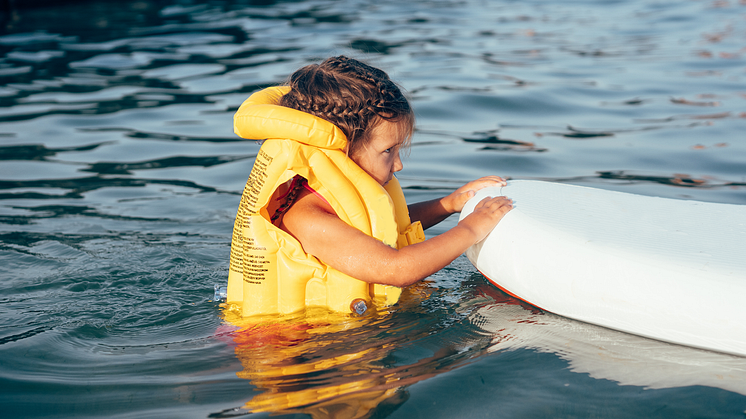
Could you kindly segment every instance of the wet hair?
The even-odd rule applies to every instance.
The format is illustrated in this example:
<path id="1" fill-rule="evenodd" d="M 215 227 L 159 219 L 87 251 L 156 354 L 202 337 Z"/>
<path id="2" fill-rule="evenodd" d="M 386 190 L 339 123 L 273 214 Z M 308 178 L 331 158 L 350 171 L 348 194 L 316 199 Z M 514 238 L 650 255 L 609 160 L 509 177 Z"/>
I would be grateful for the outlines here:
<path id="1" fill-rule="evenodd" d="M 346 136 L 349 144 L 348 153 L 352 154 L 369 140 L 370 131 L 382 121 L 400 123 L 406 133 L 405 142 L 409 141 L 414 129 L 414 114 L 410 105 L 398 86 L 389 77 L 385 72 L 360 61 L 343 56 L 329 58 L 319 64 L 314 64 L 303 67 L 291 75 L 287 84 L 292 90 L 281 98 L 280 105 L 308 113 L 335 124 Z"/>

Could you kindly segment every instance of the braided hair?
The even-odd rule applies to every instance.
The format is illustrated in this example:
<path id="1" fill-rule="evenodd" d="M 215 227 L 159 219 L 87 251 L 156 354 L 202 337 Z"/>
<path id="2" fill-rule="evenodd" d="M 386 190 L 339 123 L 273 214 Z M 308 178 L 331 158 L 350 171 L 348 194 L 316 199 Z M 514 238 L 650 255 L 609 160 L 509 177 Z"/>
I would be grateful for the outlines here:
<path id="1" fill-rule="evenodd" d="M 280 105 L 308 113 L 333 123 L 346 135 L 348 142 L 348 153 L 352 154 L 369 140 L 368 135 L 372 129 L 383 120 L 402 124 L 406 129 L 408 142 L 414 129 L 414 114 L 408 102 L 396 84 L 381 70 L 354 59 L 343 56 L 327 58 L 323 63 L 305 66 L 291 75 L 287 83 L 292 90 L 281 98 Z"/>

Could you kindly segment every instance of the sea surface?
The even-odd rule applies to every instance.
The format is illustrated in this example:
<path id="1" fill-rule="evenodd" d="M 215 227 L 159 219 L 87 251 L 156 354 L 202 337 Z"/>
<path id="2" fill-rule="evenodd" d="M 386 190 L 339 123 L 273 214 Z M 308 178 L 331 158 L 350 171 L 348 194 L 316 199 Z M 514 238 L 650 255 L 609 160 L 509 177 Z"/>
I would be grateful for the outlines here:
<path id="1" fill-rule="evenodd" d="M 463 256 L 419 285 L 406 290 L 399 304 L 360 318 L 332 316 L 320 310 L 237 329 L 226 316 L 214 286 L 225 286 L 234 215 L 259 145 L 232 134 L 232 115 L 244 99 L 258 89 L 280 83 L 298 67 L 343 53 L 385 69 L 406 91 L 417 113 L 417 131 L 399 177 L 409 202 L 436 198 L 479 176 L 495 174 L 517 179 L 535 179 L 681 199 L 746 205 L 746 0 L 498 0 L 388 1 L 158 0 L 84 1 L 7 0 L 0 2 L 0 402 L 2 418 L 219 418 L 223 417 L 376 418 L 744 418 L 746 407 L 746 359 L 657 342 L 580 323 L 528 307 L 491 286 Z M 436 236 L 457 223 L 453 216 L 427 233 Z"/>

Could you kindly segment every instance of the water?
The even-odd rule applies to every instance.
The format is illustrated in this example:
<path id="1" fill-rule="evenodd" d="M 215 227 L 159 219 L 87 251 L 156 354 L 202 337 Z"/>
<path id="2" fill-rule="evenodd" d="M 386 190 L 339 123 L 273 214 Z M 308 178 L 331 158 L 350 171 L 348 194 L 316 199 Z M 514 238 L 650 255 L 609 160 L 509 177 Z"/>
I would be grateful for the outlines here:
<path id="1" fill-rule="evenodd" d="M 405 292 L 400 304 L 369 317 L 330 320 L 314 310 L 305 317 L 238 331 L 225 320 L 213 286 L 225 283 L 233 216 L 259 145 L 232 135 L 231 115 L 253 90 L 280 82 L 301 65 L 335 54 L 350 54 L 385 69 L 408 91 L 418 116 L 418 131 L 400 179 L 410 202 L 441 196 L 466 181 L 487 174 L 556 181 L 666 197 L 746 204 L 745 78 L 746 3 L 733 0 L 527 1 L 182 1 L 172 0 L 44 2 L 11 0 L 0 3 L 0 279 L 0 402 L 6 417 L 231 417 L 255 411 L 253 416 L 322 417 L 743 417 L 746 409 L 746 361 L 740 358 L 675 346 L 601 329 L 536 311 L 497 291 L 462 257 L 424 283 Z M 435 236 L 456 223 L 454 216 L 427 234 Z"/>

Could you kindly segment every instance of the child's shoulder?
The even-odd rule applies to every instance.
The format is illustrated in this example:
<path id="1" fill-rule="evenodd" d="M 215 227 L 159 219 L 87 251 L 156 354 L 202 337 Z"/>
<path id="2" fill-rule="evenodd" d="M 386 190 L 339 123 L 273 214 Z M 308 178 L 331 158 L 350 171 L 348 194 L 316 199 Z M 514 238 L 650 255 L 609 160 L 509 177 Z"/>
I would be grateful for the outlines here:
<path id="1" fill-rule="evenodd" d="M 288 230 L 295 231 L 299 229 L 307 229 L 312 220 L 321 216 L 331 216 L 338 218 L 336 213 L 330 204 L 322 197 L 317 193 L 304 188 L 300 188 L 294 201 L 290 207 L 286 210 L 281 219 L 280 228 L 288 232 Z"/>

